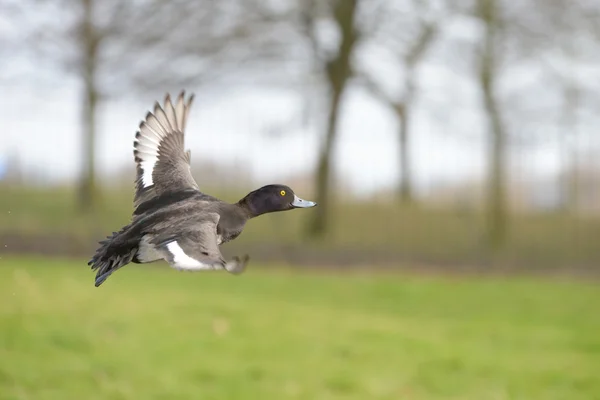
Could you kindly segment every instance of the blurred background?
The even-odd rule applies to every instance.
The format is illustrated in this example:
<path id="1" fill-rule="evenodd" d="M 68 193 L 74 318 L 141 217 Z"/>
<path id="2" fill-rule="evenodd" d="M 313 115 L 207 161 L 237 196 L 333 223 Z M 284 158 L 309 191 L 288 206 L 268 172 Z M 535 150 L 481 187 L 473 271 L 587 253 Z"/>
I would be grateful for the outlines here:
<path id="1" fill-rule="evenodd" d="M 2 1 L 2 74 L 0 168 L 4 212 L 0 220 L 1 235 L 12 251 L 90 254 L 95 238 L 125 223 L 130 215 L 134 171 L 131 146 L 139 122 L 155 101 L 184 89 L 196 95 L 185 144 L 192 150 L 194 174 L 202 189 L 234 202 L 252 188 L 274 182 L 287 183 L 303 196 L 320 202 L 319 210 L 266 217 L 241 237 L 238 246 L 251 244 L 260 259 L 275 259 L 295 264 L 388 265 L 400 262 L 432 265 L 536 268 L 588 269 L 600 260 L 600 250 L 595 239 L 600 232 L 600 141 L 597 136 L 600 78 L 600 9 L 596 2 L 526 1 L 516 4 L 497 1 L 283 1 L 104 1 Z"/>
<path id="2" fill-rule="evenodd" d="M 134 172 L 131 142 L 139 123 L 156 100 L 184 89 L 197 95 L 185 140 L 192 151 L 194 173 L 202 189 L 234 202 L 256 186 L 276 182 L 287 183 L 303 196 L 320 202 L 319 210 L 265 217 L 241 237 L 238 246 L 251 246 L 258 258 L 301 264 L 358 264 L 398 266 L 398 261 L 411 264 L 479 267 L 588 269 L 600 260 L 600 250 L 594 238 L 600 233 L 600 177 L 598 125 L 600 74 L 600 9 L 595 2 L 528 1 L 505 4 L 499 0 L 465 1 L 251 1 L 17 1 L 3 0 L 0 30 L 2 40 L 0 177 L 3 193 L 0 233 L 11 251 L 90 254 L 95 238 L 125 223 L 130 215 Z"/>
<path id="3" fill-rule="evenodd" d="M 147 329 L 143 324 L 129 325 L 131 319 L 154 319 L 143 304 L 173 294 L 170 302 L 152 305 L 164 318 L 179 318 L 162 329 L 167 337 L 180 323 L 211 333 L 216 359 L 227 353 L 232 364 L 220 364 L 222 375 L 211 367 L 188 375 L 194 385 L 163 367 L 161 377 L 143 398 L 195 398 L 199 381 L 208 398 L 600 398 L 600 387 L 590 377 L 599 369 L 600 345 L 593 336 L 580 336 L 598 329 L 598 292 L 590 283 L 564 283 L 600 272 L 600 3 L 594 0 L 0 0 L 0 260 L 5 266 L 4 351 L 12 365 L 40 361 L 37 355 L 24 350 L 48 336 L 47 351 L 61 358 L 76 351 L 85 358 L 95 342 L 95 332 L 106 328 L 104 339 L 131 337 L 106 360 L 81 364 L 80 357 L 68 373 L 92 373 L 99 398 L 140 398 L 140 381 L 118 381 L 117 359 Z M 143 272 L 136 265 L 118 272 L 99 295 L 85 265 L 101 238 L 130 221 L 134 184 L 133 137 L 144 114 L 167 93 L 175 96 L 183 89 L 196 95 L 186 132 L 186 147 L 191 150 L 192 170 L 200 189 L 234 203 L 255 187 L 278 182 L 290 185 L 301 198 L 318 201 L 319 208 L 264 216 L 249 223 L 242 236 L 222 248 L 226 256 L 249 253 L 258 272 L 233 283 L 224 277 L 184 276 L 169 270 Z M 9 367 L 0 370 L 8 398 L 65 398 L 65 394 L 96 398 L 73 382 L 45 390 L 31 383 L 50 378 L 53 366 L 23 373 Z M 151 350 L 146 362 L 182 362 L 162 339 L 145 337 Z M 273 345 L 298 348 L 278 361 L 260 357 L 273 351 L 253 347 L 262 332 L 271 331 Z M 561 284 L 541 280 L 513 283 L 514 274 L 562 275 Z M 436 273 L 425 281 L 386 276 L 391 270 Z M 508 281 L 471 282 L 462 272 L 505 276 Z M 310 364 L 337 361 L 321 383 Z M 214 295 L 214 304 L 195 305 L 198 287 Z M 238 334 L 237 350 L 213 343 L 223 336 Z M 276 320 L 263 321 L 248 308 L 260 303 Z M 514 361 L 534 343 L 546 355 Z M 388 356 L 404 365 L 392 376 L 381 364 Z M 294 328 L 289 309 L 306 318 L 304 328 Z M 265 365 L 295 365 L 297 370 L 275 372 Z M 72 293 L 75 303 L 55 302 L 61 293 Z M 299 269 L 326 271 L 325 275 L 295 275 Z M 242 359 L 258 357 L 257 365 L 241 367 Z M 505 364 L 491 348 L 507 350 Z M 81 306 L 99 307 L 99 315 L 82 311 Z M 353 318 L 329 327 L 342 314 Z M 222 293 L 239 293 L 239 304 Z M 356 361 L 364 370 L 343 369 Z M 235 331 L 232 327 L 247 324 L 250 331 Z M 228 389 L 228 379 L 244 383 Z M 566 358 L 553 358 L 552 346 Z M 273 266 L 279 272 L 266 272 L 261 266 Z M 374 336 L 382 348 L 369 347 Z"/>

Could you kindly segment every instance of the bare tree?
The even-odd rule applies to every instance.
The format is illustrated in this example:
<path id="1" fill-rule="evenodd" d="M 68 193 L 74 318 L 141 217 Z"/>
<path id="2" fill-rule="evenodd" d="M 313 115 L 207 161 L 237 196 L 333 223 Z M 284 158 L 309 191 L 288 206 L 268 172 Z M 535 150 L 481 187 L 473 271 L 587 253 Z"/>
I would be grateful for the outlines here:
<path id="1" fill-rule="evenodd" d="M 147 39 L 151 41 L 161 40 L 163 44 L 152 61 L 155 66 L 150 67 L 150 72 L 158 68 L 163 73 L 148 79 L 149 73 L 138 74 L 137 85 L 151 90 L 176 82 L 194 86 L 211 84 L 228 85 L 247 84 L 277 86 L 283 82 L 287 85 L 293 78 L 297 79 L 302 72 L 296 71 L 295 78 L 289 69 L 297 69 L 298 65 L 308 63 L 298 57 L 303 38 L 299 31 L 299 9 L 294 1 L 281 2 L 276 7 L 274 3 L 258 0 L 234 0 L 210 1 L 176 0 L 173 5 L 162 6 L 165 10 L 156 22 L 169 26 L 169 35 Z M 140 67 L 144 72 L 149 66 L 144 63 Z"/>
<path id="2" fill-rule="evenodd" d="M 100 104 L 109 96 L 116 93 L 123 96 L 141 89 L 163 90 L 168 85 L 186 85 L 199 82 L 227 72 L 226 59 L 235 70 L 235 61 L 242 63 L 251 57 L 258 58 L 257 53 L 235 41 L 258 36 L 260 12 L 263 8 L 257 6 L 258 2 L 231 0 L 217 2 L 180 0 L 169 1 L 155 0 L 120 1 L 116 0 L 87 0 L 44 2 L 40 0 L 24 0 L 19 3 L 11 3 L 11 8 L 24 31 L 22 39 L 31 58 L 40 58 L 51 63 L 61 73 L 75 77 L 82 87 L 80 92 L 82 153 L 81 174 L 78 187 L 78 203 L 81 210 L 90 210 L 99 196 L 95 183 L 95 145 L 97 133 L 97 115 Z"/>
<path id="3" fill-rule="evenodd" d="M 413 202 L 412 173 L 409 144 L 410 138 L 410 125 L 412 108 L 417 94 L 417 76 L 418 68 L 424 57 L 434 42 L 438 28 L 438 22 L 427 15 L 428 7 L 420 1 L 412 2 L 413 13 L 408 13 L 404 10 L 400 11 L 395 3 L 389 2 L 385 3 L 378 12 L 372 14 L 369 29 L 372 40 L 385 43 L 385 47 L 392 55 L 395 62 L 402 71 L 402 84 L 397 94 L 389 93 L 387 82 L 380 82 L 369 72 L 362 70 L 359 75 L 362 82 L 373 95 L 389 107 L 394 113 L 398 122 L 397 136 L 400 162 L 399 179 L 397 186 L 397 197 L 400 202 L 407 203 Z M 398 34 L 397 26 L 403 26 L 405 34 Z"/>
<path id="4" fill-rule="evenodd" d="M 585 130 L 581 121 L 585 110 L 595 114 L 598 107 L 590 107 L 588 99 L 597 99 L 597 86 L 592 85 L 580 74 L 581 66 L 596 64 L 600 61 L 598 57 L 598 39 L 600 39 L 600 7 L 594 1 L 582 0 L 568 3 L 564 0 L 554 0 L 546 1 L 538 0 L 536 4 L 547 22 L 552 28 L 552 36 L 545 41 L 551 41 L 553 53 L 551 57 L 547 57 L 543 67 L 550 71 L 550 78 L 556 82 L 559 95 L 562 99 L 560 109 L 557 113 L 558 138 L 563 166 L 556 184 L 562 194 L 562 206 L 565 211 L 576 211 L 580 189 L 578 149 L 576 143 Z"/>
<path id="5" fill-rule="evenodd" d="M 332 155 L 337 136 L 341 105 L 353 72 L 352 65 L 352 56 L 357 44 L 359 36 L 356 26 L 356 18 L 358 6 L 358 0 L 331 0 L 327 5 L 331 14 L 324 16 L 329 19 L 338 31 L 339 39 L 334 49 L 328 53 L 323 47 L 317 36 L 316 29 L 317 22 L 324 17 L 319 10 L 316 1 L 304 2 L 304 32 L 312 45 L 313 57 L 317 65 L 318 72 L 324 79 L 328 94 L 327 115 L 325 133 L 321 147 L 318 154 L 316 173 L 316 200 L 319 204 L 308 227 L 308 232 L 312 235 L 322 235 L 326 230 L 328 224 L 329 206 L 329 191 Z"/>
<path id="6" fill-rule="evenodd" d="M 518 64 L 535 61 L 538 65 L 545 66 L 538 60 L 542 57 L 554 57 L 558 53 L 563 52 L 574 43 L 565 38 L 574 37 L 581 45 L 587 41 L 582 37 L 593 37 L 597 29 L 598 19 L 590 16 L 600 14 L 600 9 L 591 2 L 581 1 L 575 3 L 562 0 L 545 1 L 533 0 L 518 3 L 498 0 L 477 0 L 475 14 L 483 28 L 478 54 L 477 75 L 481 90 L 483 107 L 489 122 L 488 158 L 489 162 L 487 204 L 487 238 L 492 248 L 498 248 L 505 244 L 508 232 L 507 157 L 511 139 L 511 123 L 516 112 L 515 105 L 519 102 L 513 102 L 501 97 L 499 88 L 501 80 L 512 67 Z M 577 90 L 552 83 L 545 88 L 553 87 L 567 97 L 565 105 L 578 108 Z M 565 109 L 563 123 L 573 124 L 573 110 Z M 538 139 L 532 131 L 527 134 L 532 142 Z M 522 91 L 517 96 L 530 96 L 533 94 Z M 522 120 L 512 125 L 524 125 L 527 121 Z"/>
<path id="7" fill-rule="evenodd" d="M 76 77 L 81 86 L 80 92 L 81 116 L 82 160 L 78 190 L 78 203 L 81 210 L 89 211 L 94 205 L 97 194 L 95 187 L 95 148 L 98 106 L 103 97 L 103 78 L 109 74 L 118 74 L 129 66 L 120 64 L 118 54 L 108 54 L 115 49 L 110 47 L 134 32 L 132 26 L 138 25 L 136 29 L 142 25 L 144 13 L 139 11 L 149 8 L 127 2 L 88 0 L 45 2 L 34 0 L 24 0 L 12 7 L 13 14 L 22 29 L 20 40 L 27 45 L 22 47 L 32 60 L 41 60 L 58 74 L 63 73 Z"/>
<path id="8" fill-rule="evenodd" d="M 80 64 L 81 76 L 83 85 L 82 92 L 83 103 L 82 108 L 82 136 L 83 142 L 82 161 L 82 174 L 79 186 L 79 203 L 81 208 L 85 210 L 92 208 L 95 196 L 95 152 L 97 107 L 99 94 L 97 78 L 98 58 L 98 52 L 103 36 L 94 26 L 94 0 L 81 0 L 82 11 L 79 26 L 78 44 L 81 56 Z"/>
<path id="9" fill-rule="evenodd" d="M 572 79 L 566 78 L 563 84 L 563 102 L 561 116 L 559 124 L 559 138 L 563 161 L 562 176 L 558 183 L 563 199 L 562 205 L 565 211 L 576 211 L 578 200 L 579 188 L 577 150 L 570 143 L 570 139 L 576 140 L 579 128 L 579 119 L 578 112 L 581 105 L 581 89 L 577 83 Z"/>
<path id="10" fill-rule="evenodd" d="M 484 32 L 479 56 L 478 77 L 483 97 L 484 108 L 489 120 L 490 133 L 489 143 L 488 208 L 487 206 L 488 237 L 489 243 L 494 247 L 498 247 L 503 244 L 506 236 L 507 220 L 506 175 L 507 139 L 506 128 L 501 115 L 501 108 L 496 96 L 499 62 L 496 57 L 498 52 L 499 30 L 498 0 L 478 0 L 477 15 L 482 21 L 484 28 Z"/>

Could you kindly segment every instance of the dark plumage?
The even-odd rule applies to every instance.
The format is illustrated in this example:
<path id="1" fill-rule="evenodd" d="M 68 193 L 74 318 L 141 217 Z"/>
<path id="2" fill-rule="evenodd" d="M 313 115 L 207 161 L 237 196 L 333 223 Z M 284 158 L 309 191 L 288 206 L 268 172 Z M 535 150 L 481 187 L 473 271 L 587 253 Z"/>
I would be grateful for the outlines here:
<path id="1" fill-rule="evenodd" d="M 134 210 L 131 223 L 100 242 L 100 246 L 88 264 L 97 271 L 95 285 L 100 286 L 113 272 L 129 263 L 147 263 L 163 259 L 176 269 L 189 270 L 226 270 L 237 275 L 244 270 L 249 259 L 247 255 L 241 258 L 235 257 L 229 261 L 225 261 L 218 246 L 234 239 L 242 232 L 247 221 L 262 214 L 300 208 L 314 207 L 316 203 L 303 200 L 296 196 L 290 187 L 283 185 L 267 185 L 249 193 L 237 203 L 231 204 L 201 192 L 190 172 L 190 152 L 184 150 L 184 130 L 193 95 L 185 103 L 183 91 L 174 106 L 167 94 L 163 108 L 156 102 L 153 113 L 148 113 L 135 137 L 134 152 L 137 174 L 134 201 Z"/>

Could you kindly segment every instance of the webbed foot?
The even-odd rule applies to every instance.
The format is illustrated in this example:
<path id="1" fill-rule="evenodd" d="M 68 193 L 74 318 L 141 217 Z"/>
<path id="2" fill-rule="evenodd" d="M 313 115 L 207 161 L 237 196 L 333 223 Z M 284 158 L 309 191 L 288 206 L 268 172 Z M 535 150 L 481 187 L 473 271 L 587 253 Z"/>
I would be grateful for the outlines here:
<path id="1" fill-rule="evenodd" d="M 244 255 L 241 259 L 237 256 L 233 257 L 232 260 L 228 261 L 224 266 L 227 271 L 231 273 L 236 275 L 240 274 L 245 271 L 247 264 L 249 260 L 249 256 L 248 255 Z"/>

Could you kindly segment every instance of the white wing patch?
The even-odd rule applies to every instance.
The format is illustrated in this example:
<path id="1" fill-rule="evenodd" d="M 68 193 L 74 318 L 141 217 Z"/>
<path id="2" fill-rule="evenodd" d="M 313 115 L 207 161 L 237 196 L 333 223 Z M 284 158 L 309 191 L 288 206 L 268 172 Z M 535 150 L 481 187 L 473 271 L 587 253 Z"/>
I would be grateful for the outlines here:
<path id="1" fill-rule="evenodd" d="M 174 241 L 167 244 L 167 249 L 171 254 L 173 258 L 172 266 L 178 269 L 191 270 L 210 270 L 217 269 L 212 265 L 203 263 L 197 260 L 192 258 L 186 254 L 176 241 Z"/>
<path id="2" fill-rule="evenodd" d="M 142 170 L 142 183 L 144 188 L 154 185 L 152 174 L 155 166 L 158 161 L 158 152 L 162 139 L 166 136 L 164 132 L 158 132 L 158 126 L 156 131 L 150 127 L 150 123 L 154 124 L 156 118 L 149 113 L 145 121 L 140 124 L 140 131 L 136 134 L 136 138 L 134 141 L 134 154 L 138 163 Z"/>
<path id="3" fill-rule="evenodd" d="M 153 185 L 153 179 L 152 177 L 153 169 L 158 159 L 158 157 L 154 157 L 151 159 L 146 161 L 142 161 L 141 163 L 141 167 L 143 172 L 142 179 L 143 187 L 145 188 Z"/>

